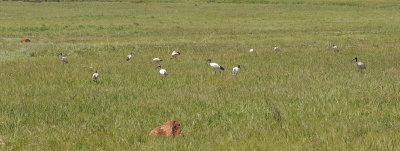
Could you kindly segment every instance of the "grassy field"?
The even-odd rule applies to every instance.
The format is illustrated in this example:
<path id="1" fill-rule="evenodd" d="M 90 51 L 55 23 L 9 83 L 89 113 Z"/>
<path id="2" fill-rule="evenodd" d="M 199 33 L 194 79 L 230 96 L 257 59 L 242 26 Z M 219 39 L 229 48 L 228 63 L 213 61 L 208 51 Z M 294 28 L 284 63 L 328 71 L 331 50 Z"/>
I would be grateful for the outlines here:
<path id="1" fill-rule="evenodd" d="M 393 1 L 275 1 L 275 3 L 208 3 L 198 2 L 176 3 L 85 2 L 71 3 L 40 3 L 0 2 L 0 137 L 6 144 L 0 150 L 400 150 L 400 11 L 400 3 Z M 148 137 L 150 130 L 172 119 L 180 121 L 184 136 L 178 138 Z M 153 57 L 163 57 L 162 65 L 168 72 L 168 78 L 162 78 L 156 68 L 158 64 L 150 63 Z M 226 68 L 225 72 L 215 74 L 205 61 L 209 58 Z M 353 57 L 358 57 L 368 68 L 362 72 L 358 71 Z M 90 80 L 94 70 L 99 70 L 100 82 L 96 84 Z M 173 61 L 169 59 L 172 50 L 178 50 L 183 54 Z M 63 65 L 58 56 L 62 51 L 71 63 Z M 239 64 L 242 71 L 236 76 L 232 76 L 232 68 Z M 134 50 L 133 62 L 126 62 L 124 57 Z M 330 48 L 332 44 L 338 45 L 340 52 L 335 54 Z M 19 43 L 21 38 L 30 38 L 32 43 Z M 273 51 L 275 44 L 281 47 L 280 54 Z M 255 48 L 256 54 L 248 53 L 249 48 Z"/>

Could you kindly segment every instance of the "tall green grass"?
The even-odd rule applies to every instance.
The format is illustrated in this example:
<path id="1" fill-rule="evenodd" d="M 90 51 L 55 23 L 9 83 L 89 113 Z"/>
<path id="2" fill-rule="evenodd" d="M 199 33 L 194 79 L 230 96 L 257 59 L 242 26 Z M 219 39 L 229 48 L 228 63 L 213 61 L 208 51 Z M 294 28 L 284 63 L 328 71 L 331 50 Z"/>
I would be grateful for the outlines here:
<path id="1" fill-rule="evenodd" d="M 110 3 L 106 2 L 58 3 L 34 3 L 0 2 L 0 136 L 6 143 L 2 150 L 225 150 L 399 150 L 400 100 L 399 68 L 400 50 L 399 26 L 400 21 L 398 7 L 391 2 L 381 2 L 380 6 L 391 7 L 370 7 L 376 2 L 364 2 L 358 7 L 346 5 L 325 5 L 325 0 L 312 3 L 297 3 L 288 0 L 287 3 L 254 4 L 250 3 Z M 152 129 L 173 118 L 181 122 L 184 138 L 155 138 L 147 136 Z M 167 78 L 162 78 L 156 68 L 158 64 L 150 63 L 153 57 L 160 57 L 166 60 L 162 64 L 169 74 Z M 225 72 L 215 74 L 205 61 L 209 58 L 226 68 Z M 368 67 L 361 73 L 351 60 L 356 56 Z M 98 85 L 90 80 L 94 70 L 99 70 L 100 78 Z M 63 65 L 57 55 L 62 51 L 71 63 Z M 183 54 L 174 60 L 168 59 L 172 50 L 178 50 Z M 242 65 L 238 76 L 232 76 L 231 69 L 238 64 Z M 134 51 L 133 62 L 126 62 L 125 58 L 130 51 Z M 335 54 L 330 48 L 332 44 L 338 45 L 340 52 Z M 32 43 L 19 43 L 20 38 L 30 38 Z M 281 47 L 281 53 L 275 53 L 272 48 L 276 45 Z M 249 48 L 255 48 L 256 54 L 248 53 Z M 328 3 L 341 3 L 344 1 L 331 1 Z"/>

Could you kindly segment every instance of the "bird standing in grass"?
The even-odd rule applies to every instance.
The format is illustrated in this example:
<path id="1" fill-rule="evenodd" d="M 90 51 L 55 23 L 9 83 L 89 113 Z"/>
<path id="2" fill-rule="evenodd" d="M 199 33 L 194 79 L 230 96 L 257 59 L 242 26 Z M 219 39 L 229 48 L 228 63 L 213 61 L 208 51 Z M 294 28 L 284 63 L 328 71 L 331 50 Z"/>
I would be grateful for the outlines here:
<path id="1" fill-rule="evenodd" d="M 132 53 L 131 51 L 129 55 L 127 55 L 126 60 L 127 61 L 131 60 L 132 58 L 133 51 Z"/>
<path id="2" fill-rule="evenodd" d="M 237 75 L 239 71 L 240 67 L 240 65 L 238 65 L 238 66 L 233 68 L 233 75 Z"/>
<path id="3" fill-rule="evenodd" d="M 163 61 L 163 60 L 159 58 L 155 58 L 154 57 L 153 62 L 159 62 Z"/>
<path id="4" fill-rule="evenodd" d="M 252 53 L 254 52 L 254 49 L 250 49 L 249 52 Z"/>
<path id="5" fill-rule="evenodd" d="M 339 50 L 337 46 L 336 45 L 332 45 L 332 50 L 333 48 L 334 52 L 339 52 Z"/>
<path id="6" fill-rule="evenodd" d="M 211 63 L 211 59 L 208 59 L 207 61 L 210 66 L 214 69 L 214 70 L 216 74 L 216 70 L 219 70 L 224 71 L 224 68 L 216 63 Z"/>
<path id="7" fill-rule="evenodd" d="M 58 54 L 60 55 L 60 58 L 63 63 L 64 65 L 64 63 L 68 63 L 68 61 L 66 57 L 64 57 L 62 53 Z"/>
<path id="8" fill-rule="evenodd" d="M 97 71 L 97 69 L 94 74 L 92 76 L 93 81 L 96 82 L 98 81 L 99 75 Z"/>
<path id="9" fill-rule="evenodd" d="M 171 55 L 171 59 L 173 59 L 180 55 L 180 52 L 174 51 L 173 51 Z"/>
<path id="10" fill-rule="evenodd" d="M 277 53 L 278 52 L 280 51 L 280 48 L 277 46 L 275 46 L 274 49 Z"/>
<path id="11" fill-rule="evenodd" d="M 352 60 L 355 60 L 358 68 L 361 70 L 364 69 L 366 69 L 366 67 L 364 63 L 360 62 L 359 62 L 357 57 L 356 57 Z"/>
<path id="12" fill-rule="evenodd" d="M 164 69 L 162 69 L 161 65 L 158 66 L 159 72 L 161 75 L 162 77 L 163 75 L 163 77 L 168 75 L 166 70 Z"/>

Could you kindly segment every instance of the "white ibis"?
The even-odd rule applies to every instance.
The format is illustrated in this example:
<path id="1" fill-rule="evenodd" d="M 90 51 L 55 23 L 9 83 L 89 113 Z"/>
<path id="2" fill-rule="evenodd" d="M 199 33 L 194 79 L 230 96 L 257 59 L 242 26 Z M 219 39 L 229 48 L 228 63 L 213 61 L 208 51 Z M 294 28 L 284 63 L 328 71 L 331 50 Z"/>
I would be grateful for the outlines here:
<path id="1" fill-rule="evenodd" d="M 180 52 L 174 51 L 173 51 L 171 55 L 171 59 L 173 59 L 177 57 L 179 54 L 180 56 Z"/>
<path id="2" fill-rule="evenodd" d="M 280 48 L 277 46 L 275 46 L 274 49 L 277 53 L 278 52 L 280 51 Z"/>
<path id="3" fill-rule="evenodd" d="M 131 51 L 129 55 L 127 55 L 126 60 L 126 61 L 130 61 L 132 59 L 132 55 L 133 53 Z"/>
<path id="4" fill-rule="evenodd" d="M 68 61 L 66 57 L 64 57 L 62 53 L 58 54 L 60 55 L 60 58 L 63 63 L 68 63 Z"/>
<path id="5" fill-rule="evenodd" d="M 233 68 L 233 75 L 237 75 L 239 71 L 240 67 L 240 65 L 238 65 L 238 66 Z"/>
<path id="6" fill-rule="evenodd" d="M 92 76 L 93 81 L 97 82 L 98 78 L 99 78 L 99 73 L 98 75 L 97 69 L 94 74 Z"/>
<path id="7" fill-rule="evenodd" d="M 161 76 L 165 77 L 164 76 L 166 77 L 168 75 L 166 70 L 164 69 L 162 69 L 161 65 L 158 66 L 159 72 L 161 75 Z"/>
<path id="8" fill-rule="evenodd" d="M 249 52 L 252 53 L 254 52 L 254 49 L 250 49 Z"/>
<path id="9" fill-rule="evenodd" d="M 219 70 L 224 71 L 224 68 L 216 63 L 211 63 L 211 59 L 209 59 L 207 60 L 210 66 L 211 66 L 214 70 L 216 74 L 216 70 Z"/>
<path id="10" fill-rule="evenodd" d="M 366 67 L 364 63 L 360 62 L 359 62 L 357 57 L 356 57 L 352 60 L 355 60 L 358 68 L 362 70 L 362 69 L 366 69 Z"/>
<path id="11" fill-rule="evenodd" d="M 332 45 L 332 50 L 333 48 L 334 52 L 339 52 L 339 50 L 337 46 L 336 45 Z"/>
<path id="12" fill-rule="evenodd" d="M 153 62 L 159 62 L 163 61 L 163 60 L 159 58 L 155 58 L 154 57 Z"/>

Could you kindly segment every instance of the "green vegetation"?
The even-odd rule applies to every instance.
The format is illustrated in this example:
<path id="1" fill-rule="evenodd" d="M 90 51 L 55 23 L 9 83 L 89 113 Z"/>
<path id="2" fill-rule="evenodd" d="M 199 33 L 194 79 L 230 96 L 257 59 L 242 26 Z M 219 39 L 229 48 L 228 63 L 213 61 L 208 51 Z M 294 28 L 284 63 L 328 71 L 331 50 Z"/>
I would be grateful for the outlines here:
<path id="1" fill-rule="evenodd" d="M 400 5 L 394 1 L 371 2 L 347 1 L 291 1 L 287 0 L 251 3 L 210 3 L 202 2 L 172 3 L 90 2 L 68 3 L 40 3 L 0 2 L 0 137 L 6 144 L 0 150 L 305 150 L 400 150 L 400 35 Z M 171 119 L 181 121 L 184 138 L 155 138 L 147 136 L 152 129 Z M 155 56 L 165 60 L 162 64 L 169 74 L 168 78 L 161 78 L 155 64 L 150 62 Z M 225 72 L 215 74 L 205 61 L 209 58 L 226 68 Z M 351 58 L 357 57 L 368 66 L 365 71 L 359 72 Z M 99 70 L 100 78 L 98 85 L 90 80 L 94 70 Z M 183 54 L 173 61 L 169 59 L 172 50 L 178 50 Z M 232 67 L 241 64 L 241 72 L 236 76 L 232 76 Z M 69 64 L 63 65 L 58 56 L 62 51 L 68 59 Z M 125 58 L 133 49 L 134 55 L 132 62 L 126 62 Z M 335 54 L 331 48 L 332 43 L 338 45 L 340 52 Z M 275 44 L 281 47 L 281 53 L 274 53 L 273 48 Z M 19 43 L 21 38 L 31 38 L 31 43 Z M 255 54 L 248 53 L 250 48 L 254 48 Z"/>

